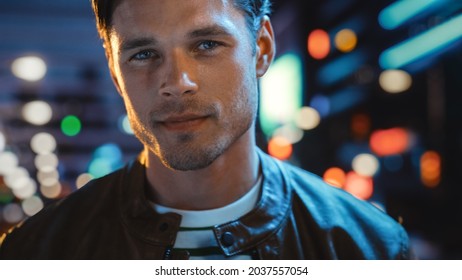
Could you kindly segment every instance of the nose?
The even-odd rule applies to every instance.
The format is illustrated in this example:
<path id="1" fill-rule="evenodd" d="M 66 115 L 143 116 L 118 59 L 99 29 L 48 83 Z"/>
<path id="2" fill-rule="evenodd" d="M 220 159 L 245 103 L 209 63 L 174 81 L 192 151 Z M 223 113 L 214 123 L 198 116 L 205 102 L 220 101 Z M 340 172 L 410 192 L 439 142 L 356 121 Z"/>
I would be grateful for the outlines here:
<path id="1" fill-rule="evenodd" d="M 192 94 L 196 93 L 198 89 L 198 85 L 196 79 L 196 74 L 195 65 L 193 59 L 188 57 L 188 55 L 183 53 L 180 51 L 174 51 L 166 60 L 164 66 L 165 72 L 164 76 L 164 80 L 160 88 L 160 94 L 165 97 L 175 96 L 179 97 L 188 94 Z"/>

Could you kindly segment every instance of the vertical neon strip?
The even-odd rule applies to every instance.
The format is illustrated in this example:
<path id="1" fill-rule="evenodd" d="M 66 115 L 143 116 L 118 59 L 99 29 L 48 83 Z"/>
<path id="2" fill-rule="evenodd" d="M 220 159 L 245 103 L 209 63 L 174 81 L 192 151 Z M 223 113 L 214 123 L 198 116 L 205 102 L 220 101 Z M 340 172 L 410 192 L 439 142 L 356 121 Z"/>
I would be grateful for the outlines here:
<path id="1" fill-rule="evenodd" d="M 302 64 L 299 57 L 293 54 L 285 54 L 275 61 L 261 81 L 260 112 L 260 123 L 263 131 L 269 138 L 275 129 L 282 125 L 293 122 L 297 111 L 302 107 L 302 90 L 303 86 L 302 69 Z"/>

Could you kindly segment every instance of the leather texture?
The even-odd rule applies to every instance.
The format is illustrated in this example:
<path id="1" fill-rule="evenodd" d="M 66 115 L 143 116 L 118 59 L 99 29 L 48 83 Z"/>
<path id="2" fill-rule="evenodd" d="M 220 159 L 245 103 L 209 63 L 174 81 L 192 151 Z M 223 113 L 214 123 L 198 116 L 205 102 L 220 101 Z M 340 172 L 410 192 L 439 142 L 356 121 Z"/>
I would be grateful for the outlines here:
<path id="1" fill-rule="evenodd" d="M 368 202 L 359 200 L 342 190 L 327 185 L 316 175 L 279 161 L 259 151 L 263 181 L 261 197 L 255 209 L 238 220 L 215 226 L 214 233 L 223 254 L 227 256 L 248 252 L 256 259 L 410 259 L 408 237 L 404 229 L 390 217 Z M 91 182 L 62 200 L 55 202 L 17 226 L 0 240 L 0 259 L 189 259 L 189 252 L 172 249 L 182 216 L 173 213 L 159 214 L 155 212 L 146 196 L 145 159 L 141 154 L 137 159 L 120 170 Z"/>

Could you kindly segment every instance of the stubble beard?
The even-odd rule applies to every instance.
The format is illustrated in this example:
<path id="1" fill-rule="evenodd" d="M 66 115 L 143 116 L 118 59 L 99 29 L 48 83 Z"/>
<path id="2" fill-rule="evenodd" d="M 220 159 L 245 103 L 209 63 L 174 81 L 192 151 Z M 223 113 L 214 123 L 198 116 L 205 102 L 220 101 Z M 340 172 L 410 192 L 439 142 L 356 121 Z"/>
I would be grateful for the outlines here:
<path id="1" fill-rule="evenodd" d="M 159 150 L 156 154 L 165 166 L 171 169 L 182 171 L 191 171 L 205 168 L 212 164 L 226 149 L 228 143 L 223 143 L 223 141 L 214 141 L 210 143 L 203 143 L 197 144 L 195 135 L 187 133 L 176 136 L 176 145 L 170 146 Z"/>
<path id="2" fill-rule="evenodd" d="M 207 141 L 199 142 L 198 136 L 193 133 L 184 133 L 176 135 L 175 145 L 168 144 L 162 146 L 166 148 L 159 148 L 163 145 L 159 145 L 156 154 L 164 165 L 169 168 L 180 171 L 188 171 L 199 170 L 208 167 L 218 158 L 222 155 L 252 127 L 253 121 L 249 119 L 248 121 L 236 123 L 232 124 L 228 129 L 221 128 L 223 131 L 214 138 L 208 136 Z"/>
<path id="3" fill-rule="evenodd" d="M 236 120 L 227 120 L 222 127 L 218 128 L 220 131 L 212 136 L 199 135 L 195 132 L 189 132 L 179 133 L 167 139 L 156 136 L 156 131 L 159 131 L 159 123 L 156 122 L 154 116 L 159 113 L 155 111 L 150 113 L 149 121 L 144 125 L 138 121 L 132 125 L 135 135 L 153 154 L 157 156 L 164 166 L 171 169 L 181 171 L 190 171 L 203 169 L 211 165 L 214 161 L 228 150 L 230 146 L 245 134 L 253 125 L 256 116 L 248 110 L 243 113 L 244 118 Z M 214 108 L 207 109 L 214 112 L 210 120 L 218 121 L 219 112 Z M 237 107 L 232 110 L 239 110 Z M 239 115 L 234 112 L 234 116 Z M 198 138 L 206 137 L 202 139 Z"/>

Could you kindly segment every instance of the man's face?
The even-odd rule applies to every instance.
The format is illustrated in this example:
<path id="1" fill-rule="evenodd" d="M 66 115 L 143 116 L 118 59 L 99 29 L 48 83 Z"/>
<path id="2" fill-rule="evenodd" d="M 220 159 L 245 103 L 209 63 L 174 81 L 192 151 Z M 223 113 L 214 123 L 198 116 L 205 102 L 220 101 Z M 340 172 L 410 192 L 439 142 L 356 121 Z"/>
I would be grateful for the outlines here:
<path id="1" fill-rule="evenodd" d="M 255 41 L 248 31 L 244 15 L 233 6 L 232 0 L 139 0 L 135 1 L 123 1 L 114 11 L 110 38 L 112 66 L 111 70 L 118 88 L 124 100 L 132 127 L 136 135 L 166 166 L 178 170 L 193 170 L 205 168 L 252 128 L 257 109 L 257 78 L 259 74 L 255 52 Z"/>

